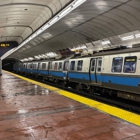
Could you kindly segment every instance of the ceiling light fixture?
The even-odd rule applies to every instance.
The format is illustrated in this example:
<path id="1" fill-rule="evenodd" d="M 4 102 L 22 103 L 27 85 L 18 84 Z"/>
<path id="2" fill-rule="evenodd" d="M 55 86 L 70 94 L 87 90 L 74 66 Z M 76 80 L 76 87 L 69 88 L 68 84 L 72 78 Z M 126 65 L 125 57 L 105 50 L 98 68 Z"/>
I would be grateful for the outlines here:
<path id="1" fill-rule="evenodd" d="M 123 37 L 121 38 L 123 41 L 127 40 L 134 39 L 134 36 L 132 35 L 130 36 Z"/>
<path id="2" fill-rule="evenodd" d="M 108 40 L 109 41 L 102 41 L 101 44 L 104 45 L 106 45 L 112 43 Z"/>
<path id="3" fill-rule="evenodd" d="M 59 18 L 59 17 L 60 16 L 56 17 L 52 20 L 51 19 L 50 24 L 52 24 L 56 22 Z"/>
<path id="4" fill-rule="evenodd" d="M 135 34 L 135 37 L 138 38 L 140 37 L 140 34 Z"/>

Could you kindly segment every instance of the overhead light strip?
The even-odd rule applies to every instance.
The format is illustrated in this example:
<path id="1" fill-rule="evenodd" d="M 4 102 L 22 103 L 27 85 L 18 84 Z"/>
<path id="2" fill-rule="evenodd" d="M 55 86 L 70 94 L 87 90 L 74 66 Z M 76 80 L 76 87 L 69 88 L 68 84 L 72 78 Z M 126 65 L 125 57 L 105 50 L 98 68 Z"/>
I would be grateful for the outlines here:
<path id="1" fill-rule="evenodd" d="M 76 0 L 73 2 L 63 10 L 59 13 L 52 19 L 47 23 L 39 29 L 33 34 L 29 37 L 23 42 L 13 51 L 9 53 L 2 56 L 1 59 L 3 59 L 10 55 L 19 49 L 27 43 L 38 35 L 40 34 L 51 26 L 62 18 L 75 9 L 86 1 L 88 0 Z"/>
<path id="2" fill-rule="evenodd" d="M 121 38 L 123 41 L 127 40 L 134 39 L 134 36 L 132 35 L 130 36 L 123 37 Z"/>
<path id="3" fill-rule="evenodd" d="M 112 43 L 108 40 L 109 41 L 102 41 L 101 44 L 104 45 L 110 44 Z"/>
<path id="4" fill-rule="evenodd" d="M 135 34 L 135 37 L 138 38 L 140 37 L 140 34 Z"/>

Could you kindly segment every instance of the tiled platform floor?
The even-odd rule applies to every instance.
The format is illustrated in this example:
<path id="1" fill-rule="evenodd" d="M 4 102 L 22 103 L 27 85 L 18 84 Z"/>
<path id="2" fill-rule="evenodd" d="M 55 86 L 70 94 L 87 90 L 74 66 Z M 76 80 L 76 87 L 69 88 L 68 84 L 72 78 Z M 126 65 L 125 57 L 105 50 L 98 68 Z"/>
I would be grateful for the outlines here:
<path id="1" fill-rule="evenodd" d="M 140 140 L 140 128 L 136 126 L 123 121 L 98 111 L 96 109 L 90 108 L 75 101 L 67 98 L 56 93 L 52 91 L 48 91 L 48 90 L 20 79 L 7 73 L 3 72 L 3 74 L 0 78 L 0 136 L 0 140 Z"/>

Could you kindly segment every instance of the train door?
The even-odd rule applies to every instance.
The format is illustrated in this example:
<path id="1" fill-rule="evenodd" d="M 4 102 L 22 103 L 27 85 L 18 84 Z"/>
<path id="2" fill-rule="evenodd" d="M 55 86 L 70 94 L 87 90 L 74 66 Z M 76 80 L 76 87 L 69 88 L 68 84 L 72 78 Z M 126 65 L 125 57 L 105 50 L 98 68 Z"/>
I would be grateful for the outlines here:
<path id="1" fill-rule="evenodd" d="M 100 57 L 98 58 L 93 58 L 91 59 L 90 70 L 90 77 L 91 83 L 96 84 L 102 84 L 102 78 L 101 74 L 102 70 L 101 72 L 102 68 L 101 70 L 102 64 L 102 58 Z"/>
<path id="2" fill-rule="evenodd" d="M 52 64 L 52 62 L 48 62 L 48 72 L 49 76 L 51 76 Z"/>
<path id="3" fill-rule="evenodd" d="M 95 60 L 97 61 L 96 64 L 97 62 L 96 69 L 96 74 L 97 82 L 98 84 L 102 84 L 102 74 L 101 76 L 102 70 L 102 58 L 100 57 Z"/>
<path id="4" fill-rule="evenodd" d="M 70 61 L 65 61 L 64 64 L 63 69 L 63 73 L 64 77 L 63 75 L 64 79 L 65 80 L 66 80 L 68 75 L 69 62 Z"/>
<path id="5" fill-rule="evenodd" d="M 40 64 L 42 63 L 38 62 L 37 70 L 37 74 L 39 74 Z"/>

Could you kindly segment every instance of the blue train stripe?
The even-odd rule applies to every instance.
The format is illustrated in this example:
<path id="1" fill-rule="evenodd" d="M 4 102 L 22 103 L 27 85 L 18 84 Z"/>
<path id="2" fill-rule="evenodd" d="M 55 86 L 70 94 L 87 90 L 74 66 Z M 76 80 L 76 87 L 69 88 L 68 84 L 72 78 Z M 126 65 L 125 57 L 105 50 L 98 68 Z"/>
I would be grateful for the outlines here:
<path id="1" fill-rule="evenodd" d="M 38 74 L 38 70 L 34 69 L 33 68 L 32 72 Z"/>
<path id="2" fill-rule="evenodd" d="M 106 83 L 108 83 L 110 79 L 111 83 L 121 85 L 133 86 L 138 87 L 138 85 L 140 82 L 140 78 L 134 77 L 130 77 L 118 76 L 114 76 L 116 75 L 112 76 L 102 75 L 102 81 Z"/>
<path id="3" fill-rule="evenodd" d="M 24 68 L 22 68 L 21 71 L 26 72 L 26 69 Z"/>
<path id="4" fill-rule="evenodd" d="M 48 70 L 39 70 L 39 74 L 48 75 Z"/>
<path id="5" fill-rule="evenodd" d="M 51 71 L 50 70 L 49 75 L 53 76 L 64 77 L 66 76 L 66 74 L 62 72 L 64 71 Z"/>
<path id="6" fill-rule="evenodd" d="M 90 80 L 89 73 L 75 73 L 71 72 L 73 73 L 69 72 L 68 75 L 69 78 L 82 79 L 86 80 Z"/>
<path id="7" fill-rule="evenodd" d="M 105 75 L 97 74 L 96 77 L 98 82 L 109 83 L 110 80 L 112 84 L 124 85 L 129 86 L 138 87 L 138 85 L 140 82 L 140 78 L 134 77 L 117 76 L 115 75 Z M 64 71 L 53 71 L 41 70 L 37 71 L 39 70 L 33 70 L 27 69 L 27 72 L 39 73 L 41 74 L 48 75 L 48 74 L 52 76 L 65 77 L 66 75 L 67 74 L 62 72 Z M 90 82 L 90 77 L 89 73 L 72 72 L 71 72 L 68 72 L 68 76 L 69 78 L 80 79 L 89 80 Z M 95 81 L 95 74 L 93 74 L 95 73 L 91 74 L 91 80 L 94 81 Z"/>
<path id="8" fill-rule="evenodd" d="M 27 72 L 31 72 L 31 69 L 27 69 Z"/>
<path id="9" fill-rule="evenodd" d="M 98 82 L 109 83 L 110 80 L 112 84 L 125 85 L 129 86 L 133 86 L 138 87 L 138 85 L 140 82 L 140 78 L 134 77 L 117 76 L 115 75 L 113 75 L 115 76 L 111 75 L 110 76 L 98 74 L 96 75 L 97 79 Z M 87 73 L 76 73 L 78 72 L 73 73 L 69 72 L 68 75 L 69 78 L 81 79 L 90 80 L 89 74 Z M 91 80 L 94 81 L 95 81 L 95 74 L 91 74 Z"/>

